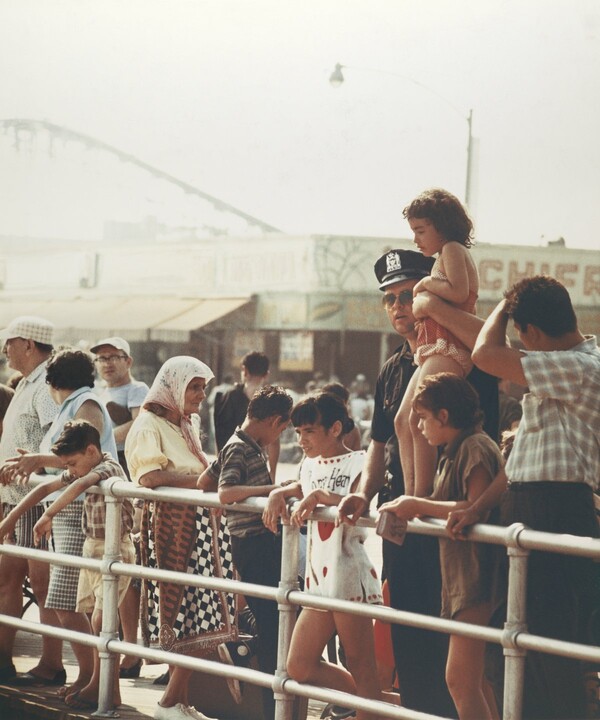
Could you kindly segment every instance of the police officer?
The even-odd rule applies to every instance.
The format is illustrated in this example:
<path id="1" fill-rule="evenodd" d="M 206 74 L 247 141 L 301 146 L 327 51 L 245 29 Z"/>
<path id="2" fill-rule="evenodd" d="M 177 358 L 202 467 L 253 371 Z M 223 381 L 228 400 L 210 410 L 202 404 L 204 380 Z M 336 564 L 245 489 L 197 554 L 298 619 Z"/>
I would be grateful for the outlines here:
<path id="1" fill-rule="evenodd" d="M 415 368 L 413 357 L 417 337 L 415 316 L 430 316 L 456 335 L 466 346 L 472 348 L 482 323 L 480 319 L 447 304 L 441 299 L 427 293 L 420 293 L 413 306 L 413 289 L 417 282 L 430 273 L 433 260 L 413 251 L 398 249 L 385 253 L 375 264 L 375 272 L 383 298 L 384 308 L 395 331 L 404 338 L 403 342 L 383 366 L 376 384 L 370 444 L 358 491 L 344 498 L 339 508 L 340 519 L 352 524 L 368 510 L 372 498 L 379 492 L 379 503 L 405 493 L 397 439 L 394 430 L 394 419 Z M 445 674 L 448 640 L 444 634 L 401 625 L 392 624 L 392 641 L 402 705 L 418 711 L 455 718 L 457 713 L 446 686 Z M 440 613 L 441 582 L 437 538 L 408 533 L 402 546 L 383 541 L 384 576 L 388 579 L 391 606 L 396 609 L 436 616 Z M 468 377 L 478 391 L 486 418 L 486 431 L 493 437 L 497 437 L 498 397 L 496 380 L 476 369 Z"/>

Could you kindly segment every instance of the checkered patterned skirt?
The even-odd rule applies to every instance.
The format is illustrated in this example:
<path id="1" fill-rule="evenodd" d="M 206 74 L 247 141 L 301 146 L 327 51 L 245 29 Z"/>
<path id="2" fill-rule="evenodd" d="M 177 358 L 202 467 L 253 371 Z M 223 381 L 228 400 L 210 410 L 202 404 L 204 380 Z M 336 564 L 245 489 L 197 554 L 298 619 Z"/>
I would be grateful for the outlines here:
<path id="1" fill-rule="evenodd" d="M 51 548 L 54 552 L 74 555 L 81 558 L 85 538 L 82 529 L 82 518 L 84 503 L 76 500 L 54 516 L 52 524 L 52 535 Z M 51 565 L 48 593 L 45 604 L 45 608 L 76 612 L 77 591 L 80 568 Z"/>
<path id="2" fill-rule="evenodd" d="M 234 639 L 237 635 L 235 597 L 225 592 L 144 579 L 142 585 L 142 607 L 141 618 L 142 634 L 146 645 L 194 656 L 207 654 L 220 643 Z M 157 568 L 213 577 L 234 578 L 230 538 L 225 518 L 207 508 L 164 502 L 146 502 L 143 509 L 140 536 L 142 566 Z"/>

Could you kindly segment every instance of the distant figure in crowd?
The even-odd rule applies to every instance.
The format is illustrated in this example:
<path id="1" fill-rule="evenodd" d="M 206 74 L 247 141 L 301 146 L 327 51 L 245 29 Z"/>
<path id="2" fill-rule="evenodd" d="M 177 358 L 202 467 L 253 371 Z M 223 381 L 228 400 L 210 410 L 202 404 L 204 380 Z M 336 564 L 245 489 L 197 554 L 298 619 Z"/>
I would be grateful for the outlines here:
<path id="1" fill-rule="evenodd" d="M 214 422 L 217 451 L 221 450 L 237 428 L 243 423 L 250 400 L 256 391 L 265 385 L 269 374 L 269 359 L 263 352 L 253 351 L 245 355 L 241 363 L 241 382 L 236 384 L 232 389 L 222 394 L 216 394 L 214 404 Z M 279 459 L 280 447 L 279 438 L 277 438 L 272 445 L 265 449 L 272 479 L 275 480 L 277 464 Z"/>

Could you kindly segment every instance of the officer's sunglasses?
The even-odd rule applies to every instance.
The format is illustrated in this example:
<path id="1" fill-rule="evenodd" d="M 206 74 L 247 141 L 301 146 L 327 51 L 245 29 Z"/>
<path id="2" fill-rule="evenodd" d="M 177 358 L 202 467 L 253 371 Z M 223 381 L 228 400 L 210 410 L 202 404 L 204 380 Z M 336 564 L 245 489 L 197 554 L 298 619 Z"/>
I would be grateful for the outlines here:
<path id="1" fill-rule="evenodd" d="M 390 309 L 394 306 L 396 302 L 403 306 L 412 304 L 413 298 L 413 290 L 406 290 L 396 294 L 390 292 L 383 295 L 382 301 L 385 308 Z"/>

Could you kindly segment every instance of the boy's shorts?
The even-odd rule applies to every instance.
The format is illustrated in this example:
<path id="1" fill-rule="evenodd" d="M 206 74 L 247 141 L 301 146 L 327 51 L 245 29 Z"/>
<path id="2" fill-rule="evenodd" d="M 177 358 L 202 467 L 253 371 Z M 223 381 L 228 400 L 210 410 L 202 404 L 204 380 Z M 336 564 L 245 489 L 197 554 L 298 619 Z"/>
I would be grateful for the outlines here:
<path id="1" fill-rule="evenodd" d="M 102 574 L 97 571 L 81 568 L 77 591 L 77 600 L 76 611 L 87 613 L 103 609 L 103 583 Z M 105 539 L 86 538 L 83 548 L 82 557 L 87 558 L 102 559 L 105 547 Z M 121 541 L 120 551 L 123 563 L 135 564 L 135 550 L 131 538 L 128 536 Z M 130 584 L 130 578 L 125 576 L 119 576 L 118 583 L 119 596 L 118 600 L 119 606 Z"/>

